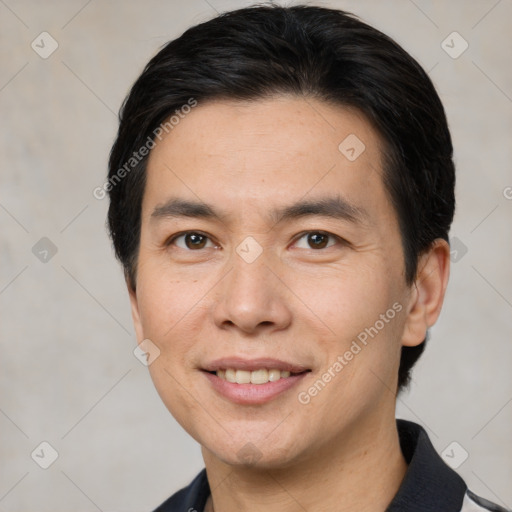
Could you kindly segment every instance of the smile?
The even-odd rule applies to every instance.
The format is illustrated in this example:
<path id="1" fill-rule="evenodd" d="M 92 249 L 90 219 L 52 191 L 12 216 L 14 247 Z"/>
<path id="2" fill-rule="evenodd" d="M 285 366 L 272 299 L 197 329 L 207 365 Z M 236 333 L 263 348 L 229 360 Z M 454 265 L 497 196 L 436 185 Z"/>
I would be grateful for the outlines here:
<path id="1" fill-rule="evenodd" d="M 242 370 L 238 370 L 231 368 L 225 369 L 226 370 L 221 369 L 215 372 L 218 377 L 231 383 L 244 384 L 252 384 L 261 385 L 270 382 L 275 382 L 281 379 L 290 377 L 291 373 L 290 371 L 282 371 L 278 369 L 266 369 L 264 368 L 252 371 Z"/>
<path id="2" fill-rule="evenodd" d="M 201 373 L 206 377 L 211 387 L 215 393 L 235 404 L 244 405 L 260 405 L 284 395 L 286 391 L 298 386 L 301 381 L 307 376 L 310 370 L 306 370 L 300 373 L 295 373 L 274 369 L 260 369 L 251 371 L 243 370 L 236 370 L 227 368 L 226 370 L 208 371 L 203 370 Z"/>

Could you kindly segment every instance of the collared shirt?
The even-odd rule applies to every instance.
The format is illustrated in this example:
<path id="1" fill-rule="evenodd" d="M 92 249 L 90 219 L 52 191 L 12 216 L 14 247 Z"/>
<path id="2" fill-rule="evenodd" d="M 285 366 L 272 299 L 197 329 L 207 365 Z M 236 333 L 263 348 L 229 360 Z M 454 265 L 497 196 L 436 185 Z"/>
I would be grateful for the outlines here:
<path id="1" fill-rule="evenodd" d="M 462 478 L 443 461 L 436 451 L 429 439 L 427 432 L 419 425 L 409 421 L 398 419 L 397 425 L 401 449 L 408 466 L 405 476 L 395 496 L 385 511 L 387 512 L 511 512 L 476 495 L 468 489 Z M 206 474 L 206 469 L 203 469 L 188 486 L 177 492 L 157 508 L 154 512 L 203 512 L 210 490 Z"/>

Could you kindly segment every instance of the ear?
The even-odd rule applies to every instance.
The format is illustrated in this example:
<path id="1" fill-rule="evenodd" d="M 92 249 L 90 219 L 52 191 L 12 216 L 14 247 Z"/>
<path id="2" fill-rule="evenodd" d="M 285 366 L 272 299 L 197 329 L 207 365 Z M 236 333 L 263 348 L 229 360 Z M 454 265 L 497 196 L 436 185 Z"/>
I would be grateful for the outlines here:
<path id="1" fill-rule="evenodd" d="M 144 339 L 142 324 L 140 318 L 140 314 L 136 290 L 132 287 L 128 278 L 125 279 L 129 295 L 131 307 L 132 320 L 133 322 L 137 340 L 137 343 L 141 343 Z"/>
<path id="2" fill-rule="evenodd" d="M 450 250 L 448 242 L 442 239 L 436 239 L 428 251 L 421 255 L 418 262 L 418 269 L 415 281 L 411 286 L 411 297 L 402 340 L 402 346 L 417 346 L 425 340 L 428 328 L 435 324 L 439 316 L 442 306 L 449 277 L 450 261 Z"/>

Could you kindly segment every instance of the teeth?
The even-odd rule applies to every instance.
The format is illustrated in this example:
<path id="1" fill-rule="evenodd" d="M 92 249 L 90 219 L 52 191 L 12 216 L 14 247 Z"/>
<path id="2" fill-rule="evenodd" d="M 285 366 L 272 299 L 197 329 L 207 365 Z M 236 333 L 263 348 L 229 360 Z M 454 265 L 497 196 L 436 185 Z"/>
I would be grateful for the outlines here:
<path id="1" fill-rule="evenodd" d="M 269 380 L 269 371 L 265 369 L 261 369 L 256 371 L 251 372 L 250 381 L 253 384 L 263 384 L 268 382 Z"/>
<path id="2" fill-rule="evenodd" d="M 215 373 L 218 377 L 232 383 L 245 384 L 249 383 L 256 384 L 264 384 L 270 382 L 274 382 L 282 378 L 286 378 L 290 376 L 290 371 L 281 371 L 278 369 L 260 369 L 253 371 L 229 369 L 224 370 L 219 370 Z"/>
<path id="3" fill-rule="evenodd" d="M 277 369 L 273 369 L 269 371 L 268 374 L 269 381 L 273 382 L 279 380 L 281 376 L 281 371 Z"/>
<path id="4" fill-rule="evenodd" d="M 251 372 L 247 371 L 237 370 L 235 374 L 236 383 L 239 384 L 246 384 L 251 382 Z"/>

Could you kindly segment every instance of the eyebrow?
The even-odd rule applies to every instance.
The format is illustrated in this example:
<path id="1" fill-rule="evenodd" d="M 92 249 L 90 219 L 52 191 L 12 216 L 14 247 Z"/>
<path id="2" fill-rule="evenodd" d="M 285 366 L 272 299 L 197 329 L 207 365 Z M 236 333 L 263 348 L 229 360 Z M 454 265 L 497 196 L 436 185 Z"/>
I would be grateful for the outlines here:
<path id="1" fill-rule="evenodd" d="M 340 195 L 332 197 L 326 197 L 310 200 L 301 200 L 285 207 L 271 209 L 268 215 L 269 221 L 275 224 L 300 218 L 314 216 L 320 216 L 333 218 L 361 224 L 370 217 L 364 208 L 354 205 Z M 230 217 L 227 213 L 217 210 L 209 204 L 199 201 L 186 200 L 177 198 L 171 198 L 163 204 L 156 206 L 151 215 L 151 219 L 176 218 L 184 217 L 216 220 L 223 222 Z"/>

